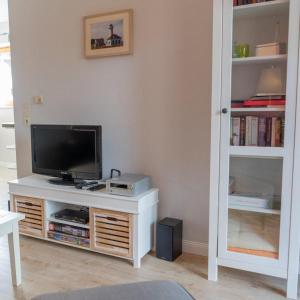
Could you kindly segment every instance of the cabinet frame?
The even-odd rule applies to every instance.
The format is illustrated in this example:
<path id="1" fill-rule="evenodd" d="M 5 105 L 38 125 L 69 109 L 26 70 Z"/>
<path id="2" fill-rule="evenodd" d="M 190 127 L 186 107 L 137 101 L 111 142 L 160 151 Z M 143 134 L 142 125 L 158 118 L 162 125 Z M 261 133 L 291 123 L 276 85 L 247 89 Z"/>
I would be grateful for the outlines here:
<path id="1" fill-rule="evenodd" d="M 300 51 L 299 43 L 300 11 L 300 2 L 296 0 L 289 0 L 289 43 L 287 67 L 287 96 L 285 137 L 285 143 L 283 151 L 283 164 L 282 199 L 279 253 L 279 260 L 237 253 L 230 253 L 227 249 L 228 197 L 229 160 L 230 156 L 229 141 L 229 128 L 231 112 L 230 105 L 231 93 L 232 29 L 233 19 L 232 0 L 213 0 L 213 48 L 212 81 L 211 158 L 210 165 L 210 209 L 209 232 L 209 260 L 208 279 L 214 281 L 218 280 L 218 266 L 220 265 L 288 279 L 288 295 L 292 298 L 296 297 L 295 287 L 297 279 L 291 279 L 298 277 L 298 261 L 295 268 L 290 256 L 298 259 L 300 238 L 295 236 L 300 230 L 292 227 L 300 225 L 296 218 L 296 214 L 292 209 L 300 206 L 299 200 L 296 199 L 300 189 L 291 184 L 295 178 L 294 162 L 295 140 L 295 128 L 300 126 L 296 120 L 299 115 L 299 104 L 297 105 L 299 94 L 297 90 L 298 86 L 299 62 Z M 221 113 L 222 108 L 226 108 L 230 112 L 226 115 Z M 296 130 L 296 142 L 299 136 L 299 130 Z M 296 169 L 298 175 L 300 171 Z M 297 241 L 292 242 L 292 238 Z"/>

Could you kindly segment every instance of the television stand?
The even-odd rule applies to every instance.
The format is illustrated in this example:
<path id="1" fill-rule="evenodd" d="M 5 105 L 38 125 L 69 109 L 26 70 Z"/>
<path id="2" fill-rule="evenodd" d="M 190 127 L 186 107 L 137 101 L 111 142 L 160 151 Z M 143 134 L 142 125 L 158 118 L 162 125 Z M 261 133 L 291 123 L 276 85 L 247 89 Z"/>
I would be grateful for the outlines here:
<path id="1" fill-rule="evenodd" d="M 157 220 L 158 190 L 153 189 L 134 197 L 121 196 L 108 194 L 105 189 L 92 192 L 62 185 L 54 185 L 49 182 L 50 176 L 34 175 L 15 180 L 9 182 L 10 201 L 12 210 L 25 215 L 25 219 L 19 222 L 19 230 L 21 234 L 59 244 L 118 257 L 132 261 L 135 267 L 140 267 L 141 258 L 149 252 L 154 246 L 155 227 Z M 72 209 L 79 210 L 83 207 L 87 207 L 89 215 L 89 223 L 82 224 L 68 220 L 55 219 L 55 213 L 64 209 Z"/>

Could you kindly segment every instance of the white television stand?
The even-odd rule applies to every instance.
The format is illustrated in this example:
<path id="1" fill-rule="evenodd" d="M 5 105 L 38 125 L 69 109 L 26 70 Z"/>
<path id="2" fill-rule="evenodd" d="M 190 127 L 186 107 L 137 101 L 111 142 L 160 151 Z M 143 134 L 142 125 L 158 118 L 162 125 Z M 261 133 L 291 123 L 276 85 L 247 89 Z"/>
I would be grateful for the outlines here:
<path id="1" fill-rule="evenodd" d="M 157 219 L 158 189 L 152 189 L 135 197 L 129 197 L 113 195 L 107 193 L 103 190 L 93 192 L 76 189 L 77 188 L 50 184 L 47 180 L 51 177 L 38 175 L 34 175 L 15 180 L 9 182 L 9 188 L 11 207 L 13 211 L 25 214 L 25 219 L 19 223 L 19 229 L 21 234 L 57 243 L 70 246 L 123 258 L 133 261 L 134 267 L 140 267 L 141 258 L 151 250 L 154 246 L 155 227 Z M 54 213 L 66 208 L 79 209 L 84 206 L 89 208 L 89 224 L 83 224 L 55 219 Z M 49 229 L 54 223 L 58 227 L 67 224 L 85 232 L 89 230 L 89 238 L 80 237 L 65 233 L 66 227 L 63 230 L 55 231 Z"/>

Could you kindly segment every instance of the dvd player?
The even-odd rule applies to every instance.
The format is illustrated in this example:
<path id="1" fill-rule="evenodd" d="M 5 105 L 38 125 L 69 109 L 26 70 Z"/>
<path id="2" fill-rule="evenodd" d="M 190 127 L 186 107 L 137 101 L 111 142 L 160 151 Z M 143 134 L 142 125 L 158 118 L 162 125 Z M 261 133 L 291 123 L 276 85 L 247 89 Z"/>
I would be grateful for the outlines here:
<path id="1" fill-rule="evenodd" d="M 56 219 L 61 220 L 73 222 L 83 224 L 87 224 L 89 221 L 89 212 L 84 210 L 83 210 L 64 209 L 60 211 L 55 213 L 54 216 Z"/>

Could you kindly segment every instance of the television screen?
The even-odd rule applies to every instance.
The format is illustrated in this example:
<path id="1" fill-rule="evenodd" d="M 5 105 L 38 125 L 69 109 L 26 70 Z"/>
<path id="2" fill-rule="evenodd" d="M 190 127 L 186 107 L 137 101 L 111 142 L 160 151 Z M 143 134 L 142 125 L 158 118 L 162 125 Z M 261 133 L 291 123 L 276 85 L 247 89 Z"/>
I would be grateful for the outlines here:
<path id="1" fill-rule="evenodd" d="M 78 179 L 101 179 L 102 175 L 101 140 L 101 126 L 85 126 L 51 125 L 31 125 L 32 151 L 32 164 L 34 173 L 60 177 L 69 176 Z"/>

